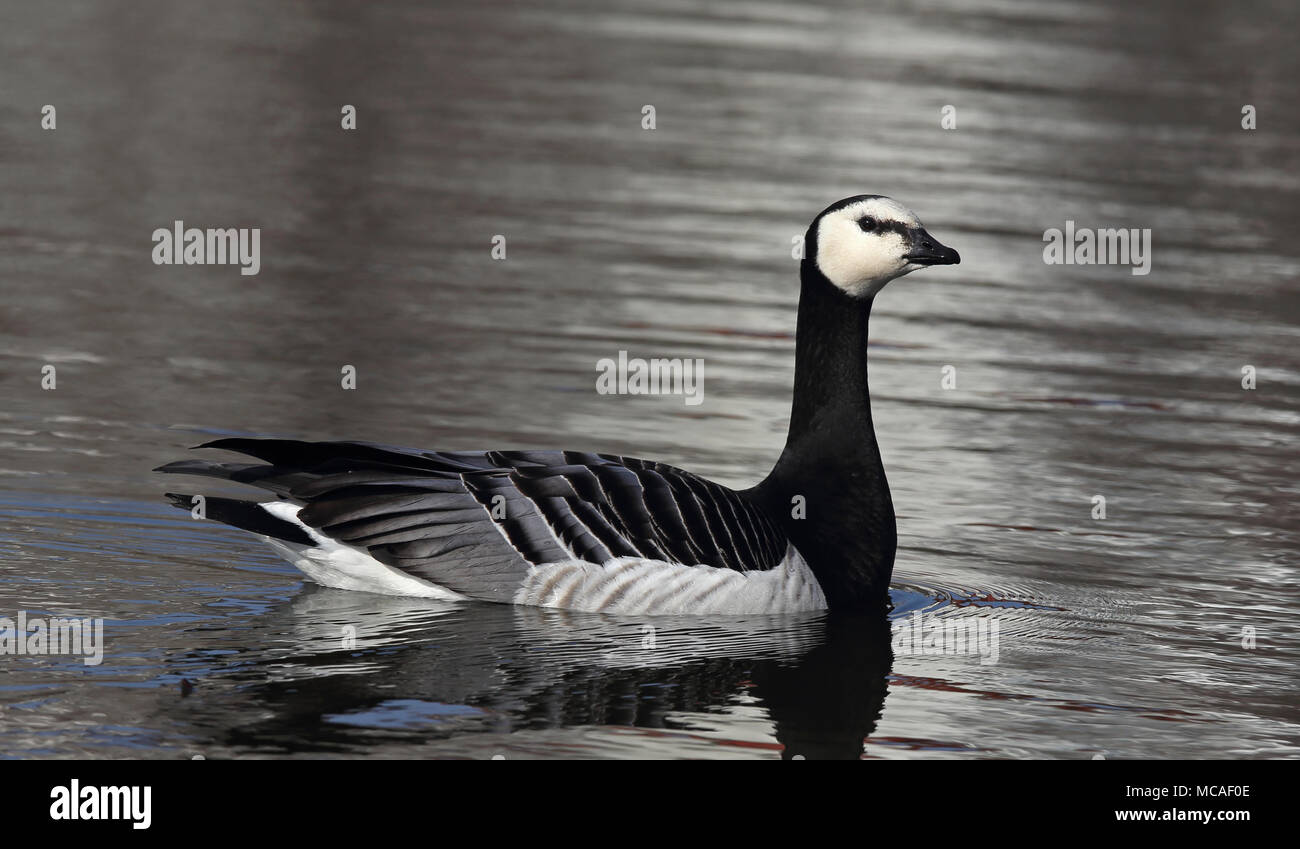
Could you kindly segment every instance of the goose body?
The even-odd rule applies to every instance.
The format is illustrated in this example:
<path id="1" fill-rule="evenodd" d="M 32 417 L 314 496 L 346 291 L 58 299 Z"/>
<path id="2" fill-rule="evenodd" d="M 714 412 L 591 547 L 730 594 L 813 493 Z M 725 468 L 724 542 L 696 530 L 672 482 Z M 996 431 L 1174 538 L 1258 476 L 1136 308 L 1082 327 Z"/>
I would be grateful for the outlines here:
<path id="1" fill-rule="evenodd" d="M 260 501 L 168 494 L 177 506 L 260 535 L 311 579 L 330 587 L 450 600 L 475 600 L 627 614 L 743 614 L 867 608 L 884 604 L 897 540 L 893 508 L 872 426 L 867 379 L 867 327 L 872 300 L 886 282 L 925 265 L 957 263 L 959 256 L 930 237 L 910 211 L 886 197 L 864 195 L 840 201 L 819 214 L 806 234 L 797 332 L 794 398 L 788 442 L 770 475 L 751 490 L 734 490 L 661 462 L 574 451 L 439 452 L 355 442 L 307 442 L 273 439 L 221 439 L 199 447 L 234 451 L 258 462 L 179 461 L 158 471 L 208 476 L 257 486 L 275 497 Z"/>

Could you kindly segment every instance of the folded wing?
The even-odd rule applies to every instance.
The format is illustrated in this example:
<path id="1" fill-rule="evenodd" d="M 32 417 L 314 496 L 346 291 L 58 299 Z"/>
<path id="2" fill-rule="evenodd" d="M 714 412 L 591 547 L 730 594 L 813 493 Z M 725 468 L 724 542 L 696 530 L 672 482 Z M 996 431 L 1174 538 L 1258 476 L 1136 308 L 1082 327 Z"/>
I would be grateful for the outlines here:
<path id="1" fill-rule="evenodd" d="M 257 459 L 260 463 L 217 463 L 195 460 L 167 464 L 158 471 L 209 476 L 256 486 L 300 507 L 296 518 L 322 536 L 361 549 L 386 565 L 471 597 L 509 603 L 531 566 L 576 560 L 602 564 L 625 557 L 726 568 L 741 572 L 776 568 L 786 553 L 787 541 L 767 516 L 738 492 L 663 463 L 594 453 L 543 451 L 434 452 L 363 443 L 234 438 L 217 440 L 198 447 L 230 450 Z M 265 521 L 254 521 L 250 502 L 222 501 L 211 517 L 259 533 L 277 536 Z M 188 507 L 184 496 L 172 496 L 179 506 Z"/>

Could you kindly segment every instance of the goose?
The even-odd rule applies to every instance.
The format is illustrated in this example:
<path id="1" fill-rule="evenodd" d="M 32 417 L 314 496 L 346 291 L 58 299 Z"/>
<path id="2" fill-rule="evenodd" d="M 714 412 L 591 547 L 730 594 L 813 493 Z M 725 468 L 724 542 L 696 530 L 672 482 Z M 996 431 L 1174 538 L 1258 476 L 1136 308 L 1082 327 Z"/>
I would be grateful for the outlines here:
<path id="1" fill-rule="evenodd" d="M 769 614 L 829 610 L 861 612 L 885 608 L 896 548 L 895 515 L 872 422 L 867 375 L 868 322 L 874 298 L 889 281 L 926 266 L 959 263 L 959 254 L 930 235 L 910 210 L 884 195 L 857 195 L 832 204 L 816 216 L 805 235 L 796 334 L 792 409 L 786 445 L 768 476 L 752 488 L 738 491 L 661 462 L 583 451 L 434 451 L 351 441 L 314 442 L 267 438 L 221 438 L 196 447 L 233 451 L 258 462 L 177 461 L 154 471 L 204 476 L 255 486 L 275 496 L 263 502 L 167 492 L 176 507 L 259 535 L 306 576 L 327 587 L 452 601 L 471 600 L 615 614 Z"/>

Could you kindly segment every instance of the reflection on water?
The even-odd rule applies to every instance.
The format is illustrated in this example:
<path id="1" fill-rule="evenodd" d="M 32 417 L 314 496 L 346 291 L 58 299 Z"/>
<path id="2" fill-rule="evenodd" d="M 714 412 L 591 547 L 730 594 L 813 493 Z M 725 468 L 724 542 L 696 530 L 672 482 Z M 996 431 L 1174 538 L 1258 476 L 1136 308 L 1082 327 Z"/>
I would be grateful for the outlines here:
<path id="1" fill-rule="evenodd" d="M 218 697 L 187 708 L 187 719 L 200 734 L 193 745 L 217 756 L 246 751 L 364 753 L 379 745 L 417 752 L 437 740 L 440 754 L 475 756 L 495 747 L 503 754 L 516 744 L 494 735 L 529 734 L 567 728 L 602 728 L 709 743 L 727 753 L 733 747 L 759 746 L 788 758 L 858 757 L 881 711 L 890 657 L 885 622 L 801 617 L 736 617 L 705 624 L 689 619 L 661 617 L 642 623 L 595 615 L 486 605 L 431 607 L 426 603 L 312 590 L 259 618 L 254 628 L 285 635 L 280 651 L 239 665 L 232 678 L 244 683 L 232 703 Z M 770 721 L 776 744 L 728 739 L 714 716 L 743 706 Z M 269 708 L 250 721 L 244 716 L 250 699 Z M 207 663 L 200 655 L 174 658 L 178 667 Z M 459 739 L 472 731 L 487 737 Z"/>
<path id="2" fill-rule="evenodd" d="M 68 3 L 0 11 L 6 165 L 0 176 L 0 388 L 0 611 L 104 617 L 110 652 L 98 668 L 64 658 L 0 657 L 0 755 L 189 757 L 233 755 L 855 757 L 1278 757 L 1298 754 L 1296 441 L 1299 434 L 1300 119 L 1289 100 L 1300 59 L 1291 42 L 1300 13 L 1293 3 L 958 2 L 658 3 L 567 0 L 543 4 L 228 5 L 215 19 L 201 3 Z M 149 469 L 214 434 L 364 439 L 437 448 L 574 448 L 658 458 L 740 487 L 754 483 L 777 456 L 788 413 L 796 281 L 790 241 L 828 201 L 861 191 L 898 196 L 964 257 L 953 274 L 909 275 L 878 297 L 871 330 L 874 417 L 900 520 L 892 621 L 785 620 L 625 622 L 477 605 L 451 608 L 316 590 L 249 538 L 170 511 Z M 705 402 L 597 395 L 595 363 L 620 352 L 706 359 Z M 261 227 L 262 270 L 151 265 L 151 232 L 180 218 L 197 227 Z M 1152 229 L 1152 271 L 1042 264 L 1042 232 L 1066 224 Z M 997 618 L 999 659 L 893 650 L 890 628 L 918 612 L 938 623 Z M 39 129 L 42 104 L 58 105 L 58 130 Z M 341 105 L 357 106 L 358 130 L 340 129 Z M 357 390 L 340 390 L 342 365 L 357 366 Z M 1242 105 L 1256 106 L 1258 130 L 1240 129 Z M 489 255 L 496 234 L 509 242 L 505 262 Z M 57 389 L 39 388 L 45 365 L 57 368 Z M 656 106 L 657 129 L 640 128 L 644 105 Z M 956 108 L 956 130 L 939 127 L 943 106 Z M 1257 369 L 1256 389 L 1241 389 L 1243 366 Z"/>

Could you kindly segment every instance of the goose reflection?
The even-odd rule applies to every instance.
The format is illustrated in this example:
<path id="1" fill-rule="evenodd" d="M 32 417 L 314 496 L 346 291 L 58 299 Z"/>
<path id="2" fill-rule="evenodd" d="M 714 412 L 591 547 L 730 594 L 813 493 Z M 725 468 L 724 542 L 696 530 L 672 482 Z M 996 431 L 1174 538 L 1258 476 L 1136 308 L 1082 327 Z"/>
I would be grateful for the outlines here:
<path id="1" fill-rule="evenodd" d="M 529 607 L 445 604 L 305 586 L 299 595 L 258 618 L 257 630 L 282 635 L 276 649 L 256 652 L 254 660 L 231 669 L 243 713 L 227 722 L 209 722 L 214 744 L 247 752 L 357 752 L 378 739 L 422 741 L 473 732 L 501 733 L 578 726 L 689 730 L 696 715 L 718 712 L 745 699 L 767 714 L 783 759 L 859 759 L 882 711 L 892 657 L 887 618 L 837 615 L 626 618 Z M 256 706 L 257 720 L 247 721 L 249 698 Z"/>

